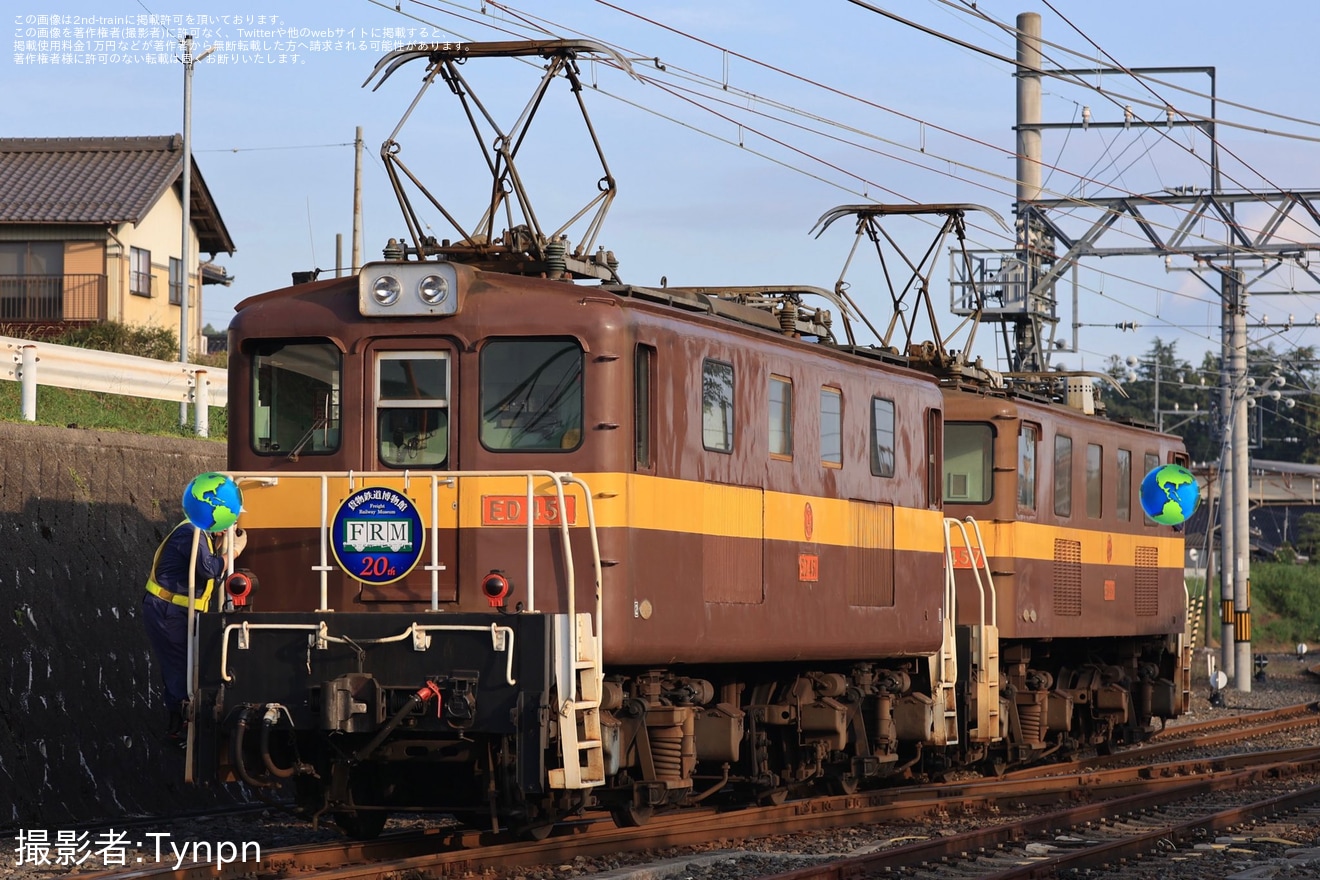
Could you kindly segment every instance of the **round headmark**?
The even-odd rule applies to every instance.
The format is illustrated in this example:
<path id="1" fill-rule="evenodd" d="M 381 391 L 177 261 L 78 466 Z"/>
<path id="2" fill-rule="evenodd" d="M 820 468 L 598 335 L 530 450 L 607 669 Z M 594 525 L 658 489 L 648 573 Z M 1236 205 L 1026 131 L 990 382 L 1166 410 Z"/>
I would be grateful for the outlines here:
<path id="1" fill-rule="evenodd" d="M 1143 478 L 1140 488 L 1140 502 L 1146 515 L 1156 522 L 1165 525 L 1178 525 L 1187 520 L 1197 508 L 1200 496 L 1197 481 L 1190 471 L 1180 465 L 1166 464 L 1151 471 Z"/>
<path id="2" fill-rule="evenodd" d="M 200 529 L 210 532 L 224 531 L 235 524 L 242 509 L 242 493 L 237 483 L 230 477 L 221 473 L 209 472 L 198 475 L 186 487 L 182 496 L 182 505 L 186 517 L 191 524 Z"/>
<path id="3" fill-rule="evenodd" d="M 358 490 L 343 501 L 335 514 L 332 525 L 331 548 L 339 564 L 351 577 L 364 583 L 382 585 L 402 579 L 415 567 L 422 554 L 425 533 L 419 512 L 410 499 L 398 491 L 382 487 L 371 487 Z"/>

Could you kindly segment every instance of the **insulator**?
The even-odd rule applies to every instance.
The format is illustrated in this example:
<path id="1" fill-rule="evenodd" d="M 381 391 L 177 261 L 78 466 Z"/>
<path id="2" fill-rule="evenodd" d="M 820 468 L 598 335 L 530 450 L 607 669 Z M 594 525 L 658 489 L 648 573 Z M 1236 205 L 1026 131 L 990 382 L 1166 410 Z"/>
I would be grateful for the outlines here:
<path id="1" fill-rule="evenodd" d="M 566 259 L 567 249 L 567 242 L 562 239 L 547 243 L 545 250 L 545 260 L 549 277 L 554 278 L 562 277 L 567 271 Z"/>
<path id="2" fill-rule="evenodd" d="M 405 248 L 399 240 L 391 238 L 383 249 L 383 256 L 386 261 L 402 261 L 405 257 Z"/>
<path id="3" fill-rule="evenodd" d="M 793 334 L 796 330 L 797 309 L 795 305 L 784 300 L 778 313 L 781 331 L 785 334 Z"/>

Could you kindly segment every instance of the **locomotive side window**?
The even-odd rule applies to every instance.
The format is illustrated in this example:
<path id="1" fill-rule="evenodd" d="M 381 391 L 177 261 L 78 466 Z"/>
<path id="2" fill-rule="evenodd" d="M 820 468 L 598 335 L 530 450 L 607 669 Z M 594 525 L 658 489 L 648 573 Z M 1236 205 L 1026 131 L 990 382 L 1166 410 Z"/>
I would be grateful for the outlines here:
<path id="1" fill-rule="evenodd" d="M 769 450 L 772 457 L 791 460 L 793 452 L 793 388 L 791 380 L 780 376 L 772 375 L 769 380 Z"/>
<path id="2" fill-rule="evenodd" d="M 385 467 L 438 468 L 447 465 L 449 448 L 449 362 L 447 354 L 431 352 L 385 352 L 378 355 L 376 365 L 376 406 L 378 458 Z"/>
<path id="3" fill-rule="evenodd" d="M 1020 510 L 1034 512 L 1036 508 L 1037 462 L 1037 449 L 1040 432 L 1039 426 L 1033 424 L 1023 423 L 1020 427 L 1018 441 L 1018 476 L 1017 505 Z"/>
<path id="4" fill-rule="evenodd" d="M 822 464 L 827 467 L 842 467 L 842 393 L 838 388 L 822 387 L 820 395 L 820 452 Z"/>
<path id="5" fill-rule="evenodd" d="M 1116 517 L 1121 521 L 1130 521 L 1132 485 L 1132 475 L 1131 471 L 1132 455 L 1131 450 L 1117 449 L 1117 475 Z"/>
<path id="6" fill-rule="evenodd" d="M 946 501 L 965 503 L 986 503 L 992 498 L 992 476 L 993 430 L 989 424 L 946 422 L 944 436 L 945 465 L 944 470 L 944 497 Z"/>
<path id="7" fill-rule="evenodd" d="M 1056 434 L 1054 448 L 1054 511 L 1057 517 L 1071 517 L 1072 501 L 1072 438 Z"/>
<path id="8" fill-rule="evenodd" d="M 1103 467 L 1102 463 L 1103 453 L 1102 445 L 1096 444 L 1088 444 L 1086 462 L 1086 494 L 1087 516 L 1094 519 L 1101 518 L 1103 511 L 1102 499 L 1103 493 Z"/>
<path id="9" fill-rule="evenodd" d="M 734 372 L 731 364 L 707 359 L 703 361 L 702 402 L 702 428 L 703 446 L 708 450 L 728 453 L 732 451 L 734 439 Z"/>
<path id="10" fill-rule="evenodd" d="M 1142 478 L 1160 465 L 1160 458 L 1158 454 L 1147 452 L 1143 458 L 1143 469 L 1140 476 Z M 1146 526 L 1155 526 L 1160 525 L 1148 516 L 1143 512 L 1143 521 Z"/>
<path id="11" fill-rule="evenodd" d="M 340 388 L 342 361 L 340 351 L 330 342 L 298 342 L 261 340 L 252 348 L 253 404 L 250 442 L 256 453 L 264 455 L 283 455 L 296 460 L 297 456 L 334 453 L 340 446 Z"/>
<path id="12" fill-rule="evenodd" d="M 634 375 L 634 424 L 635 446 L 635 467 L 639 470 L 648 470 L 653 466 L 652 455 L 652 400 L 651 396 L 652 380 L 656 352 L 652 346 L 638 345 L 635 352 Z"/>
<path id="13" fill-rule="evenodd" d="M 895 406 L 892 400 L 876 397 L 872 401 L 871 436 L 871 471 L 875 476 L 893 477 L 895 468 Z"/>
<path id="14" fill-rule="evenodd" d="M 571 450 L 581 446 L 583 417 L 583 354 L 580 345 L 572 339 L 520 338 L 490 340 L 483 346 L 480 356 L 480 438 L 483 446 L 491 451 Z"/>

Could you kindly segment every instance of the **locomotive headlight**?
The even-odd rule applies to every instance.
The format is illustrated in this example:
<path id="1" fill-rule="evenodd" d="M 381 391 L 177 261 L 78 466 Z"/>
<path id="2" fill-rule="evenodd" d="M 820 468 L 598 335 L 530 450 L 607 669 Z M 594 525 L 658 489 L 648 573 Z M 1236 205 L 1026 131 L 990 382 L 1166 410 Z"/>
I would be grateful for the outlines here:
<path id="1" fill-rule="evenodd" d="M 429 306 L 439 305 L 449 296 L 449 285 L 446 278 L 433 274 L 425 277 L 420 281 L 417 289 L 420 299 Z"/>
<path id="2" fill-rule="evenodd" d="M 407 261 L 397 260 L 364 265 L 358 275 L 358 307 L 360 315 L 393 320 L 409 317 L 440 317 L 457 314 L 473 270 L 442 260 Z"/>
<path id="3" fill-rule="evenodd" d="M 372 294 L 376 302 L 383 306 L 393 305 L 398 299 L 402 288 L 398 279 L 391 275 L 382 275 L 375 280 L 372 286 Z"/>

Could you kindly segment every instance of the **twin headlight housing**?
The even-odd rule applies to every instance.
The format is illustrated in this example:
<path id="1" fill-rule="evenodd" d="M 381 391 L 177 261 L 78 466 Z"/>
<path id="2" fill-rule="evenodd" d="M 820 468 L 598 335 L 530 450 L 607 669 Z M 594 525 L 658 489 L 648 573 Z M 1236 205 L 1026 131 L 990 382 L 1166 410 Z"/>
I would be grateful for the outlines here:
<path id="1" fill-rule="evenodd" d="M 391 317 L 454 314 L 457 310 L 457 271 L 452 263 L 426 261 L 409 263 L 371 263 L 363 267 L 359 277 L 359 310 L 365 316 Z"/>

